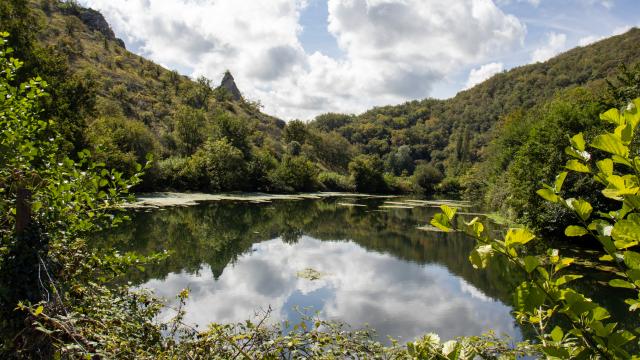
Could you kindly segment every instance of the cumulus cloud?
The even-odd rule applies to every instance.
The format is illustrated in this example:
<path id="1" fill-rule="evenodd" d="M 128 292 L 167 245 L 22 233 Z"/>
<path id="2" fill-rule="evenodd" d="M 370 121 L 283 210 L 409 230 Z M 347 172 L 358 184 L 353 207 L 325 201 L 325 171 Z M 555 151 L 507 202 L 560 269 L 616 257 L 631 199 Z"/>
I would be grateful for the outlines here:
<path id="1" fill-rule="evenodd" d="M 566 49 L 567 36 L 563 33 L 558 33 L 552 32 L 547 34 L 546 43 L 539 47 L 534 50 L 531 58 L 531 62 L 543 62 L 549 59 L 558 54 Z"/>
<path id="2" fill-rule="evenodd" d="M 247 315 L 272 306 L 272 322 L 298 319 L 291 307 L 311 305 L 325 318 L 342 320 L 357 328 L 368 324 L 378 331 L 379 336 L 383 341 L 388 334 L 408 341 L 425 332 L 434 331 L 447 339 L 464 335 L 477 335 L 491 328 L 500 334 L 507 334 L 519 339 L 521 335 L 511 316 L 509 307 L 485 295 L 481 290 L 452 274 L 444 267 L 432 264 L 423 266 L 399 260 L 390 255 L 368 251 L 351 242 L 326 242 L 304 236 L 295 244 L 287 244 L 278 239 L 255 244 L 252 251 L 241 256 L 224 270 L 216 281 L 206 265 L 196 274 L 173 273 L 160 280 L 152 280 L 142 286 L 157 290 L 156 294 L 172 299 L 183 288 L 190 287 L 190 297 L 186 307 L 186 322 L 203 326 L 210 322 L 237 322 L 246 319 Z M 323 277 L 315 281 L 298 278 L 295 273 L 309 267 L 322 273 Z M 168 318 L 173 315 L 169 309 L 162 316 Z"/>
<path id="3" fill-rule="evenodd" d="M 169 67 L 189 70 L 193 76 L 204 75 L 217 81 L 225 69 L 230 69 L 245 97 L 262 100 L 266 111 L 285 118 L 308 118 L 327 111 L 360 112 L 374 105 L 380 105 L 429 96 L 434 84 L 461 67 L 470 65 L 522 45 L 526 31 L 525 25 L 512 15 L 506 14 L 490 0 L 328 0 L 328 29 L 345 55 L 338 59 L 319 52 L 306 53 L 299 40 L 301 30 L 300 15 L 307 5 L 306 0 L 205 1 L 201 0 L 82 0 L 85 4 L 102 11 L 118 35 L 144 55 Z"/>
<path id="4" fill-rule="evenodd" d="M 493 62 L 480 66 L 482 67 L 476 68 L 471 70 L 467 81 L 464 89 L 468 89 L 480 83 L 498 73 L 502 72 L 504 69 L 504 64 L 502 63 Z"/>

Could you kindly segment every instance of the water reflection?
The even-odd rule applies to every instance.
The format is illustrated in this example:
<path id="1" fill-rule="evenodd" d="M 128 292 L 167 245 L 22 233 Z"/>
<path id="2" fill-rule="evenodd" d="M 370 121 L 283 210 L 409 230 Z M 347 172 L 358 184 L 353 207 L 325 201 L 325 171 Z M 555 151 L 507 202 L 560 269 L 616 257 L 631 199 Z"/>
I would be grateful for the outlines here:
<path id="1" fill-rule="evenodd" d="M 358 328 L 368 323 L 383 338 L 389 335 L 406 341 L 426 332 L 434 331 L 444 338 L 477 334 L 490 329 L 519 338 L 521 334 L 510 314 L 509 293 L 517 281 L 507 266 L 500 264 L 485 271 L 474 270 L 466 259 L 473 243 L 459 234 L 428 233 L 415 229 L 433 215 L 434 209 L 422 208 L 375 211 L 380 202 L 376 200 L 361 201 L 369 207 L 344 207 L 331 200 L 281 201 L 270 204 L 218 203 L 137 214 L 132 222 L 100 239 L 103 246 L 114 246 L 143 253 L 167 249 L 174 252 L 170 259 L 142 274 L 132 274 L 131 279 L 141 286 L 155 289 L 157 294 L 172 299 L 183 287 L 191 288 L 191 294 L 187 307 L 186 321 L 203 326 L 210 322 L 237 322 L 248 318 L 257 310 L 272 307 L 273 321 L 300 320 L 295 307 L 311 307 L 326 318 L 344 321 Z M 297 272 L 311 267 L 322 274 L 320 279 L 313 281 L 297 277 Z"/>

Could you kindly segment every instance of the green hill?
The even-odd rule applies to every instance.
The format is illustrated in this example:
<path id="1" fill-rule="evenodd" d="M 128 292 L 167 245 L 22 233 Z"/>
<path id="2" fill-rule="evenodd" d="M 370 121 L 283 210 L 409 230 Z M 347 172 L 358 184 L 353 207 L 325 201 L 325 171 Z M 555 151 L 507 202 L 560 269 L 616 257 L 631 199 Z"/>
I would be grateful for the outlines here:
<path id="1" fill-rule="evenodd" d="M 520 156 L 521 165 L 513 165 L 518 153 L 528 143 L 541 137 L 531 134 L 551 117 L 559 127 L 570 123 L 563 115 L 551 116 L 550 104 L 559 99 L 568 99 L 572 104 L 594 104 L 585 117 L 611 106 L 619 106 L 638 92 L 638 78 L 633 71 L 620 71 L 621 65 L 631 68 L 640 56 L 640 30 L 636 29 L 591 45 L 570 50 L 546 62 L 519 67 L 499 74 L 447 100 L 428 99 L 372 109 L 360 115 L 323 114 L 309 123 L 298 121 L 285 122 L 261 112 L 260 103 L 244 100 L 231 75 L 220 69 L 222 87 L 207 78 L 191 79 L 127 51 L 99 12 L 81 7 L 75 3 L 55 0 L 10 0 L 0 4 L 0 24 L 12 34 L 10 43 L 16 50 L 16 56 L 26 61 L 23 77 L 40 76 L 49 83 L 50 98 L 43 104 L 43 116 L 54 119 L 69 142 L 69 151 L 90 148 L 110 166 L 132 174 L 136 162 L 143 162 L 147 153 L 154 154 L 154 164 L 145 177 L 144 188 L 213 191 L 242 190 L 278 191 L 353 190 L 372 192 L 463 192 L 475 199 L 481 199 L 493 209 L 500 207 L 507 213 L 514 207 L 533 202 L 529 197 L 512 194 L 530 192 L 559 166 L 558 158 L 549 166 L 536 163 L 532 167 L 546 167 L 544 172 L 533 172 L 528 186 L 517 189 L 502 185 L 512 180 L 504 175 L 515 176 L 517 168 L 528 161 L 526 154 Z M 581 131 L 586 123 L 559 131 Z"/>

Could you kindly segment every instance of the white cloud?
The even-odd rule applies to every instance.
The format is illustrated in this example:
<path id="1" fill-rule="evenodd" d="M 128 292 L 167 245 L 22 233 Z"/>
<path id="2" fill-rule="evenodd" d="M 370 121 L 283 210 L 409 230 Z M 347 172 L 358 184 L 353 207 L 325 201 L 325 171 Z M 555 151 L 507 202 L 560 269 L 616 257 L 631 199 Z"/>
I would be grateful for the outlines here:
<path id="1" fill-rule="evenodd" d="M 300 15 L 307 3 L 303 0 L 205 1 L 201 0 L 84 0 L 85 4 L 101 10 L 118 35 L 144 55 L 169 67 L 193 70 L 192 75 L 205 75 L 217 81 L 225 69 L 230 69 L 246 97 L 261 100 L 267 112 L 286 118 L 308 118 L 326 111 L 358 112 L 374 106 L 429 96 L 433 84 L 461 67 L 472 65 L 522 45 L 527 28 L 515 17 L 504 13 L 490 0 L 328 0 L 329 20 L 328 28 L 345 54 L 343 59 L 336 59 L 321 53 L 306 54 L 298 38 L 301 30 Z"/>
<path id="2" fill-rule="evenodd" d="M 545 44 L 539 47 L 532 52 L 531 62 L 543 62 L 549 59 L 558 54 L 566 49 L 567 36 L 563 33 L 558 33 L 552 32 L 547 34 L 547 40 Z"/>
<path id="3" fill-rule="evenodd" d="M 481 66 L 481 67 L 473 69 L 470 71 L 468 79 L 465 86 L 465 89 L 468 89 L 480 83 L 498 73 L 502 72 L 504 69 L 504 63 L 499 63 L 493 62 Z"/>

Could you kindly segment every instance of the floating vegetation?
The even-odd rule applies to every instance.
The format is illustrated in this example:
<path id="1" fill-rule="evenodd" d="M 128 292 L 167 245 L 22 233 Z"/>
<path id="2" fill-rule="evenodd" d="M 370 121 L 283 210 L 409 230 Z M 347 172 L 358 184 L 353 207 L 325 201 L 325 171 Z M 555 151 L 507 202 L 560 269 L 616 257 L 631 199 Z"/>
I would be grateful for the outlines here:
<path id="1" fill-rule="evenodd" d="M 299 278 L 308 280 L 313 281 L 321 279 L 324 275 L 318 271 L 312 268 L 304 268 L 306 269 L 297 272 L 296 275 Z"/>
<path id="2" fill-rule="evenodd" d="M 367 206 L 363 204 L 349 203 L 343 203 L 341 202 L 336 204 L 339 206 L 354 207 L 367 207 Z"/>
<path id="3" fill-rule="evenodd" d="M 383 205 L 378 207 L 381 209 L 412 209 L 416 208 L 414 206 L 398 205 Z"/>
<path id="4" fill-rule="evenodd" d="M 298 200 L 315 199 L 348 197 L 349 198 L 391 198 L 396 196 L 388 196 L 361 194 L 332 192 L 328 192 L 297 194 L 281 194 L 247 193 L 217 194 L 194 193 L 157 192 L 157 193 L 142 194 L 137 197 L 137 201 L 124 206 L 128 208 L 147 209 L 154 209 L 163 207 L 184 206 L 193 206 L 203 202 L 226 201 L 244 201 L 259 204 L 267 204 L 277 200 Z"/>
<path id="5" fill-rule="evenodd" d="M 444 232 L 444 231 L 436 227 L 429 225 L 423 225 L 425 226 L 417 227 L 418 231 L 419 230 L 430 232 Z"/>

